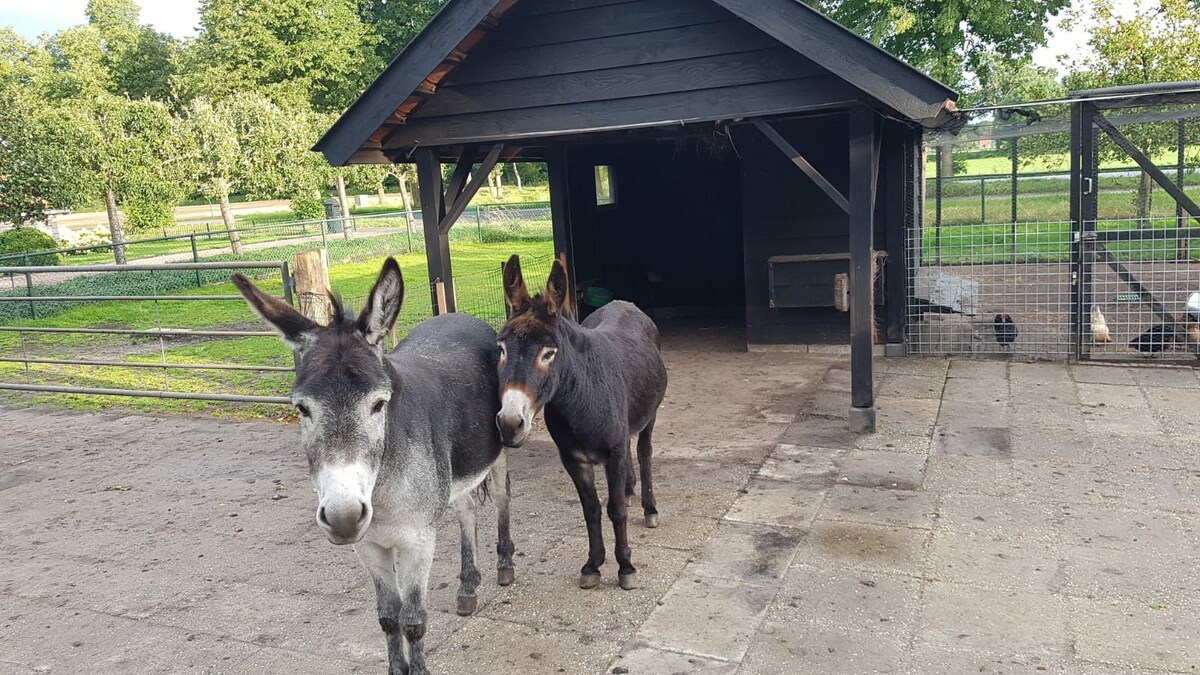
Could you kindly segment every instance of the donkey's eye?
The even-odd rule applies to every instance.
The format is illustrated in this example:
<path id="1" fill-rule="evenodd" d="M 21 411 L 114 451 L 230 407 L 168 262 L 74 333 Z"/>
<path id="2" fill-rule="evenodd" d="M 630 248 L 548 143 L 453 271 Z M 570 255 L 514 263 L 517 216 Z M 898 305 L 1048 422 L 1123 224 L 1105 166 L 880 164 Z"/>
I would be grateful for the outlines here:
<path id="1" fill-rule="evenodd" d="M 549 348 L 544 351 L 542 355 L 541 360 L 543 364 L 548 365 L 552 362 L 555 357 L 557 350 L 555 349 Z"/>
<path id="2" fill-rule="evenodd" d="M 371 412 L 374 414 L 378 414 L 383 412 L 387 403 L 387 401 L 383 399 L 380 399 L 373 404 Z"/>
<path id="3" fill-rule="evenodd" d="M 302 404 L 297 403 L 295 406 L 296 411 L 304 418 L 311 418 L 311 413 L 308 407 Z"/>

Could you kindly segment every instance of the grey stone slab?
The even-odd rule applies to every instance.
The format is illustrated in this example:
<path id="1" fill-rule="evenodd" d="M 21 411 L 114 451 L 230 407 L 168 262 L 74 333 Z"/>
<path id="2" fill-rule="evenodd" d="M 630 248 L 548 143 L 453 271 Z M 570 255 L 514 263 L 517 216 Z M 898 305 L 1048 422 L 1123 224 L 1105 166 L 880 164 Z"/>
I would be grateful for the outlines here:
<path id="1" fill-rule="evenodd" d="M 980 536 L 992 539 L 1021 540 L 1051 542 L 1056 540 L 1063 517 L 1061 507 L 1037 501 L 1023 500 L 980 494 L 966 494 L 951 493 L 943 495 L 939 510 L 938 526 L 940 530 L 952 533 Z"/>
<path id="2" fill-rule="evenodd" d="M 1070 376 L 1078 383 L 1090 383 L 1116 385 L 1137 385 L 1136 368 L 1126 368 L 1102 365 L 1074 365 L 1069 367 Z"/>
<path id="3" fill-rule="evenodd" d="M 1043 657 L 1038 655 L 1012 654 L 998 654 L 965 649 L 956 649 L 919 643 L 915 646 L 912 658 L 913 666 L 910 672 L 914 675 L 961 675 L 966 673 L 988 675 L 1043 675 L 1047 673 L 1076 673 L 1093 672 L 1076 670 L 1080 666 L 1068 658 Z"/>
<path id="4" fill-rule="evenodd" d="M 758 477 L 784 481 L 825 479 L 830 481 L 838 472 L 837 460 L 844 455 L 846 451 L 834 448 L 806 447 L 780 443 L 758 471 Z"/>
<path id="5" fill-rule="evenodd" d="M 479 610 L 478 615 L 498 621 L 521 623 L 535 629 L 587 633 L 610 640 L 623 641 L 631 638 L 641 621 L 653 611 L 657 602 L 672 586 L 686 565 L 689 556 L 686 552 L 646 545 L 633 548 L 633 563 L 637 569 L 637 587 L 630 591 L 619 589 L 617 581 L 617 565 L 611 554 L 601 570 L 603 576 L 599 588 L 579 589 L 578 584 L 580 568 L 587 559 L 587 541 L 585 537 L 570 536 L 522 571 L 513 585 L 500 591 L 496 597 Z"/>
<path id="6" fill-rule="evenodd" d="M 1177 672 L 1194 672 L 1200 668 L 1200 624 L 1195 620 L 1200 606 L 1143 602 L 1097 600 L 1074 598 L 1069 600 L 1071 628 L 1076 635 L 1075 648 L 1080 658 L 1111 664 Z"/>
<path id="7" fill-rule="evenodd" d="M 979 654 L 1038 656 L 1042 658 L 1063 658 L 1069 654 L 1069 636 L 1066 619 L 1068 608 L 1064 597 L 1052 594 L 1037 594 L 1000 591 L 944 582 L 932 582 L 925 591 L 916 641 L 936 648 L 972 650 Z"/>
<path id="8" fill-rule="evenodd" d="M 838 484 L 865 487 L 876 487 L 900 490 L 916 490 L 923 484 L 926 460 L 924 456 L 871 450 L 854 450 L 838 461 Z"/>
<path id="9" fill-rule="evenodd" d="M 1072 428 L 1051 428 L 1016 424 L 1009 429 L 1009 446 L 1012 458 L 1039 462 L 1046 461 L 1054 463 L 1084 463 L 1099 464 L 1105 462 L 1105 453 L 1093 447 L 1092 439 L 1083 429 L 1081 423 L 1078 429 Z"/>
<path id="10" fill-rule="evenodd" d="M 454 643 L 435 650 L 426 658 L 431 672 L 458 673 L 600 673 L 619 651 L 619 644 L 601 635 L 532 628 L 523 624 L 492 620 L 484 617 L 474 617 L 454 637 Z"/>
<path id="11" fill-rule="evenodd" d="M 339 660 L 322 655 L 270 648 L 262 648 L 243 661 L 221 670 L 226 673 L 244 673 L 248 675 L 256 675 L 264 673 L 302 673 L 314 675 L 339 675 L 347 673 L 378 673 L 387 669 L 386 654 L 375 662 L 369 663 L 362 663 Z"/>
<path id="12" fill-rule="evenodd" d="M 1200 553 L 1186 549 L 1150 554 L 1136 546 L 1117 548 L 1105 548 L 1083 545 L 1066 545 L 1061 548 L 1064 562 L 1065 574 L 1064 593 L 1076 596 L 1108 600 L 1116 598 L 1167 605 L 1181 602 L 1200 605 Z"/>
<path id="13" fill-rule="evenodd" d="M 938 426 L 934 433 L 933 453 L 940 454 L 971 455 L 998 458 L 1007 458 L 1012 456 L 1011 430 L 1005 426 L 971 426 L 952 423 Z M 979 420 L 984 423 L 989 423 L 985 420 Z"/>
<path id="14" fill-rule="evenodd" d="M 795 559 L 797 563 L 816 566 L 827 566 L 908 574 L 918 574 L 921 570 L 925 544 L 929 536 L 928 530 L 817 520 L 813 525 L 808 536 L 798 551 Z"/>
<path id="15" fill-rule="evenodd" d="M 927 576 L 934 580 L 968 584 L 983 588 L 1038 593 L 1047 593 L 1060 590 L 1065 584 L 1064 566 L 1054 545 L 1043 541 L 997 538 L 957 533 L 943 530 L 934 533 L 929 545 L 929 567 Z"/>
<path id="16" fill-rule="evenodd" d="M 809 623 L 815 626 L 853 632 L 858 631 L 907 637 L 914 628 L 918 613 L 922 581 L 914 577 L 880 572 L 813 566 L 797 563 L 788 571 L 779 594 L 768 612 L 768 619 L 793 623 Z"/>
<path id="17" fill-rule="evenodd" d="M 754 479 L 738 497 L 725 515 L 725 520 L 787 527 L 804 528 L 810 525 L 826 495 L 826 489 L 802 483 L 761 479 Z"/>
<path id="18" fill-rule="evenodd" d="M 1169 388 L 1195 389 L 1200 388 L 1200 379 L 1193 368 L 1188 367 L 1180 368 L 1157 367 L 1153 368 L 1139 368 L 1131 369 L 1138 384 L 1144 387 L 1149 394 L 1153 389 Z"/>
<path id="19" fill-rule="evenodd" d="M 790 528 L 782 528 L 765 525 L 724 521 L 694 556 L 684 572 L 692 576 L 713 577 L 762 584 L 774 584 L 781 579 L 806 532 Z"/>
<path id="20" fill-rule="evenodd" d="M 642 625 L 637 638 L 652 647 L 727 661 L 741 661 L 776 591 L 775 587 L 711 578 L 685 576 L 680 578 Z"/>
<path id="21" fill-rule="evenodd" d="M 877 392 L 879 398 L 883 400 L 908 398 L 915 399 L 940 399 L 945 386 L 944 378 L 940 376 L 930 376 L 899 374 L 889 374 Z"/>
<path id="22" fill-rule="evenodd" d="M 1146 397 L 1137 385 L 1119 385 L 1084 383 L 1078 383 L 1081 403 L 1086 406 L 1100 407 L 1147 408 L 1148 404 Z"/>
<path id="23" fill-rule="evenodd" d="M 1178 515 L 1091 505 L 1074 505 L 1064 509 L 1063 528 L 1063 541 L 1068 544 L 1093 546 L 1103 548 L 1135 548 L 1148 555 L 1184 550 L 1195 550 L 1199 540 L 1194 525 Z"/>
<path id="24" fill-rule="evenodd" d="M 830 520 L 927 529 L 934 525 L 937 515 L 938 495 L 923 491 L 907 491 L 838 485 L 831 489 L 822 507 L 819 517 L 823 520 Z"/>
<path id="25" fill-rule="evenodd" d="M 821 673 L 838 674 L 879 673 L 903 673 L 907 662 L 906 645 L 902 638 L 863 631 L 858 632 L 826 627 L 769 620 L 764 625 L 754 640 L 739 672 L 757 675 L 776 675 L 780 673 Z"/>
<path id="26" fill-rule="evenodd" d="M 710 675 L 732 675 L 738 671 L 739 663 L 723 661 L 658 649 L 642 645 L 628 648 L 618 655 L 604 672 L 624 672 L 641 675 L 685 675 L 691 673 L 702 673 Z M 624 667 L 624 671 L 616 670 Z"/>
<path id="27" fill-rule="evenodd" d="M 995 361 L 972 359 L 957 359 L 950 362 L 946 377 L 952 378 L 970 380 L 1003 381 L 1008 379 L 1008 365 L 1007 361 Z"/>
<path id="28" fill-rule="evenodd" d="M 861 435 L 854 443 L 854 447 L 860 449 L 925 455 L 929 453 L 931 444 L 929 436 L 923 434 L 917 435 L 892 432 L 876 432 L 878 433 Z"/>

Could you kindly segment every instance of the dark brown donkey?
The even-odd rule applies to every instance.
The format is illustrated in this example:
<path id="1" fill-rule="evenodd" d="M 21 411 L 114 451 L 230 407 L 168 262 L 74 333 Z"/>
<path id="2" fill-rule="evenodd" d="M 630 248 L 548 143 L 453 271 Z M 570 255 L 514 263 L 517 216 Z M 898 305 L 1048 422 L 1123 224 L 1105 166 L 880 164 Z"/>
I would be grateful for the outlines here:
<path id="1" fill-rule="evenodd" d="M 498 336 L 501 409 L 496 419 L 503 444 L 518 448 L 527 439 L 534 415 L 543 408 L 545 423 L 558 448 L 563 465 L 573 481 L 581 500 L 589 538 L 589 556 L 581 571 L 580 588 L 593 588 L 599 584 L 605 555 L 601 523 L 601 505 L 594 482 L 594 464 L 604 464 L 609 494 L 608 513 L 613 525 L 620 587 L 634 589 L 635 570 L 627 537 L 627 503 L 636 482 L 629 450 L 630 435 L 638 434 L 637 450 L 642 480 L 642 504 L 647 528 L 657 526 L 658 518 L 651 476 L 652 434 L 658 408 L 665 395 L 668 377 L 659 350 L 659 334 L 653 322 L 632 303 L 614 301 L 589 316 L 582 324 L 576 322 L 568 305 L 567 278 L 562 264 L 555 260 L 544 292 L 531 298 L 521 273 L 519 257 L 514 255 L 504 267 L 505 294 L 513 314 Z"/>

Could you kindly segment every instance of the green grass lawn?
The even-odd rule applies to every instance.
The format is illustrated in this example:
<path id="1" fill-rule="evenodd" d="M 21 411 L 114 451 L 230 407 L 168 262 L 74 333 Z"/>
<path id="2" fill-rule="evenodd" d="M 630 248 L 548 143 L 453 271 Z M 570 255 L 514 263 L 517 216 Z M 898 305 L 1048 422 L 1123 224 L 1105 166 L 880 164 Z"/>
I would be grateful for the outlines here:
<path id="1" fill-rule="evenodd" d="M 43 358 L 83 358 L 192 364 L 212 363 L 282 366 L 291 365 L 291 352 L 275 337 L 201 339 L 61 334 L 38 336 L 0 333 L 0 356 L 15 356 L 26 350 Z M 79 366 L 33 364 L 27 372 L 34 383 L 110 388 L 285 395 L 291 382 L 291 373 Z M 40 320 L 23 319 L 20 325 L 47 327 L 97 327 L 151 329 L 159 326 L 198 329 L 266 329 L 241 300 L 196 301 L 91 302 Z M 452 254 L 460 311 L 483 314 L 494 320 L 503 310 L 498 268 L 514 252 L 526 257 L 548 257 L 554 248 L 548 239 L 496 243 L 453 241 Z M 46 404 L 84 410 L 116 409 L 164 413 L 199 413 L 250 418 L 285 416 L 289 411 L 282 406 L 159 399 L 70 395 L 27 396 L 4 393 L 0 400 L 12 403 Z M 330 242 L 332 288 L 357 309 L 375 281 L 384 256 L 390 253 L 384 241 L 399 235 L 347 241 L 341 250 Z M 433 313 L 423 251 L 396 255 L 406 281 L 406 293 L 397 332 L 401 338 L 408 328 Z M 190 294 L 228 295 L 237 293 L 230 282 L 217 282 L 179 292 Z M 0 362 L 0 381 L 26 381 L 26 369 L 22 364 Z M 255 252 L 258 259 L 289 257 L 295 252 L 292 246 Z M 279 296 L 283 288 L 279 279 L 269 275 L 257 281 L 263 289 Z M 366 255 L 347 253 L 352 246 L 375 245 Z"/>
<path id="2" fill-rule="evenodd" d="M 1011 197 L 1007 194 L 988 194 L 982 201 L 977 193 L 970 196 L 944 197 L 942 201 L 942 225 L 993 224 L 1011 223 Z M 1043 222 L 1068 220 L 1070 216 L 1070 197 L 1064 192 L 1056 194 L 1019 195 L 1017 206 L 1017 222 Z M 1138 216 L 1133 191 L 1102 191 L 1098 196 L 1100 218 L 1109 220 L 1134 219 Z M 1169 218 L 1175 214 L 1175 204 L 1169 195 L 1157 189 L 1153 195 L 1151 214 L 1153 218 Z M 932 194 L 927 193 L 925 208 L 926 224 L 934 224 L 936 215 L 936 203 Z M 1186 187 L 1185 192 L 1195 200 L 1200 200 L 1200 185 Z"/>

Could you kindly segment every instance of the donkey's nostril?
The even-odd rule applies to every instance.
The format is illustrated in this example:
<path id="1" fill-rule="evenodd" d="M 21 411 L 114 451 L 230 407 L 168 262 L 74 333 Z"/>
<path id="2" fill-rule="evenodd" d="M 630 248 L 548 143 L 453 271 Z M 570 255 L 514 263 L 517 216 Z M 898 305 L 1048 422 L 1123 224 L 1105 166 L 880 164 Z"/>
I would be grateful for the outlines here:
<path id="1" fill-rule="evenodd" d="M 361 526 L 370 518 L 371 512 L 368 504 L 364 502 L 361 505 L 361 512 L 357 521 L 359 526 Z"/>
<path id="2" fill-rule="evenodd" d="M 329 523 L 326 517 L 325 509 L 323 506 L 319 508 L 318 519 L 319 524 L 326 526 L 329 526 Z"/>

